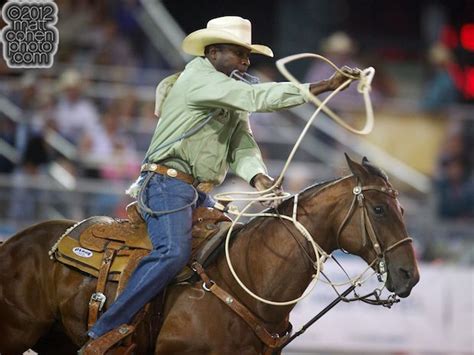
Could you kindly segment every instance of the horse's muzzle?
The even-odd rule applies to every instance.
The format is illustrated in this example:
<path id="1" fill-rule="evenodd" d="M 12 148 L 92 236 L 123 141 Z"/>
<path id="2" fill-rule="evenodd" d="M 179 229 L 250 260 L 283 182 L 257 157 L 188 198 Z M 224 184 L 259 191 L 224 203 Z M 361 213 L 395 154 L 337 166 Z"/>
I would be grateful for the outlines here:
<path id="1" fill-rule="evenodd" d="M 417 266 L 413 267 L 407 268 L 402 267 L 394 268 L 393 269 L 389 267 L 389 271 L 386 285 L 388 290 L 394 293 L 401 298 L 405 298 L 409 296 L 413 287 L 418 283 L 419 279 L 419 272 Z"/>

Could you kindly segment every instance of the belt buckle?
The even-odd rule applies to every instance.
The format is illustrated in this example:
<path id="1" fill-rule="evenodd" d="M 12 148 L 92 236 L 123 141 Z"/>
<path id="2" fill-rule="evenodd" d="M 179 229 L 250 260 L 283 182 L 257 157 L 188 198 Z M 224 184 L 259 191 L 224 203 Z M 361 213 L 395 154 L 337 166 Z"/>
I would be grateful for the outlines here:
<path id="1" fill-rule="evenodd" d="M 167 175 L 171 177 L 175 178 L 178 174 L 177 170 L 176 170 L 172 168 L 168 168 L 166 172 Z"/>
<path id="2" fill-rule="evenodd" d="M 89 305 L 91 305 L 95 302 L 99 302 L 99 306 L 98 310 L 101 311 L 106 301 L 106 296 L 101 292 L 97 292 L 92 294 L 89 303 Z"/>

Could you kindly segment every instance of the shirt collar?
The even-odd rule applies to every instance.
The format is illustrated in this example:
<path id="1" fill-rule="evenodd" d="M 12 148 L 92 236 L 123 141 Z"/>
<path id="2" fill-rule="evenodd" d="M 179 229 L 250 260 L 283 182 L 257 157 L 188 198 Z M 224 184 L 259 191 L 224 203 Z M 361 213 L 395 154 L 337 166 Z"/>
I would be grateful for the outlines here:
<path id="1" fill-rule="evenodd" d="M 212 64 L 207 58 L 203 57 L 196 57 L 196 58 L 190 61 L 186 66 L 186 68 L 193 68 L 201 70 L 216 71 L 216 70 Z"/>

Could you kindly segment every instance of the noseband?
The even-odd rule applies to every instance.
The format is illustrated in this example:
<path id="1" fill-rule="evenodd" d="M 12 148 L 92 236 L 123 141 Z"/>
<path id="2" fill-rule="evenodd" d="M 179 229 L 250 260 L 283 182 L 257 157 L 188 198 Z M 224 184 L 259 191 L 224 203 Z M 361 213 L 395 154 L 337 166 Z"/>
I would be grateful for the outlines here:
<path id="1" fill-rule="evenodd" d="M 377 276 L 380 282 L 386 277 L 387 271 L 385 257 L 386 253 L 406 242 L 411 242 L 414 240 L 410 237 L 403 238 L 383 250 L 378 239 L 369 216 L 365 201 L 364 191 L 368 191 L 373 190 L 381 192 L 389 196 L 394 199 L 397 199 L 398 191 L 390 187 L 380 186 L 375 185 L 361 186 L 359 180 L 357 184 L 353 189 L 353 194 L 354 196 L 350 207 L 345 217 L 338 230 L 336 239 L 339 249 L 344 250 L 340 245 L 340 235 L 350 219 L 354 210 L 356 209 L 356 202 L 359 209 L 360 209 L 361 229 L 361 235 L 363 242 L 363 246 L 365 247 L 367 243 L 367 234 L 369 237 L 373 248 L 376 254 L 376 258 L 370 264 L 371 267 L 376 261 L 377 265 Z"/>

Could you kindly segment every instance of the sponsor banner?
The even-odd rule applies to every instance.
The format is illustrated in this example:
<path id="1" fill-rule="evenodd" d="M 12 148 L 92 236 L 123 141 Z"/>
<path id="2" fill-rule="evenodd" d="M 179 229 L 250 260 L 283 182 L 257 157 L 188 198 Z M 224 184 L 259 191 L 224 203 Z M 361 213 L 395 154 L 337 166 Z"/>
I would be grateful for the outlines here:
<path id="1" fill-rule="evenodd" d="M 431 352 L 447 354 L 474 353 L 474 269 L 439 265 L 420 264 L 421 278 L 409 297 L 394 305 L 391 309 L 365 304 L 361 302 L 340 303 L 325 315 L 288 347 L 288 351 L 308 351 L 320 349 L 350 351 Z M 292 313 L 291 320 L 296 332 L 306 322 L 328 305 L 337 296 L 331 287 L 320 282 L 310 296 L 299 303 Z M 344 257 L 341 262 L 351 276 L 356 276 L 366 268 L 364 263 L 351 257 Z M 341 281 L 342 272 L 333 265 L 325 266 L 325 271 L 336 281 Z M 360 292 L 361 296 L 378 285 L 376 278 L 372 277 L 370 282 Z M 342 292 L 349 286 L 339 287 L 339 292 Z"/>
<path id="2" fill-rule="evenodd" d="M 74 253 L 79 256 L 85 258 L 89 258 L 93 256 L 93 252 L 87 249 L 80 247 L 76 247 L 72 249 L 73 253 Z"/>

